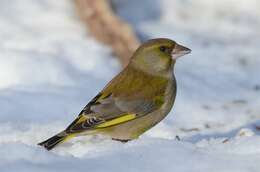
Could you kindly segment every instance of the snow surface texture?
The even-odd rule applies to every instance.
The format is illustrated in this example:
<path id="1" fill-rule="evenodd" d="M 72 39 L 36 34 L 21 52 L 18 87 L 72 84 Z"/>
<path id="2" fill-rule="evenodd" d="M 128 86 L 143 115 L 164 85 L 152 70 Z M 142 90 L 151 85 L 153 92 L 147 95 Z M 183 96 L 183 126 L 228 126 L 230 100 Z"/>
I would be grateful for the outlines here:
<path id="1" fill-rule="evenodd" d="M 62 130 L 74 119 L 82 108 L 120 69 L 119 64 L 112 57 L 110 49 L 98 43 L 87 33 L 77 17 L 70 1 L 32 0 L 1 0 L 0 5 L 0 94 L 0 172 L 18 171 L 22 172 L 39 171 L 89 171 L 93 172 L 114 171 L 195 172 L 259 172 L 260 166 L 260 138 L 259 134 L 260 118 L 260 68 L 260 31 L 260 2 L 256 0 L 193 0 L 146 0 L 142 1 L 134 0 L 113 0 L 116 9 L 121 16 L 134 25 L 137 32 L 142 38 L 169 37 L 193 49 L 192 54 L 178 61 L 175 71 L 178 83 L 178 94 L 174 108 L 165 120 L 137 140 L 124 144 L 119 143 L 100 136 L 88 136 L 75 139 L 50 152 L 45 151 L 35 144 Z M 181 142 L 175 139 L 176 134 L 180 136 Z"/>

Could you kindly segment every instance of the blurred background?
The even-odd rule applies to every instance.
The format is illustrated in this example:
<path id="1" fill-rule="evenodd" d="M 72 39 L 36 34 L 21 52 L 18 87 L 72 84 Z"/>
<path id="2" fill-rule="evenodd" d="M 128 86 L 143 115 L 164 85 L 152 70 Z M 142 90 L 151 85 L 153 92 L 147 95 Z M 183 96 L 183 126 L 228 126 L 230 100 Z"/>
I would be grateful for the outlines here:
<path id="1" fill-rule="evenodd" d="M 177 79 L 178 91 L 174 108 L 164 121 L 145 134 L 141 139 L 162 139 L 173 140 L 177 134 L 183 141 L 208 148 L 213 137 L 221 141 L 213 141 L 213 145 L 231 140 L 238 136 L 253 136 L 259 139 L 260 123 L 260 31 L 260 1 L 256 0 L 156 0 L 124 0 L 100 1 L 110 5 L 109 11 L 102 11 L 107 15 L 88 18 L 95 6 L 95 2 L 82 4 L 82 0 L 65 0 L 61 1 L 45 0 L 13 0 L 11 4 L 9 0 L 0 0 L 0 7 L 0 132 L 0 146 L 4 150 L 3 144 L 26 145 L 29 150 L 36 151 L 36 143 L 62 129 L 74 119 L 89 100 L 97 94 L 113 76 L 121 70 L 128 56 L 139 43 L 152 38 L 164 37 L 172 39 L 192 49 L 192 53 L 180 59 L 176 64 L 175 73 Z M 80 149 L 80 141 L 77 148 L 69 149 L 59 149 L 58 154 L 71 154 L 77 156 L 79 149 L 83 155 L 95 152 L 96 146 L 91 147 L 84 151 Z M 113 40 L 102 40 L 102 31 L 97 29 L 101 26 L 118 36 Z M 260 150 L 252 141 L 252 145 L 242 145 L 244 153 L 247 146 L 253 146 L 252 152 L 260 154 Z M 129 36 L 125 45 L 118 48 L 118 42 L 125 34 Z M 95 22 L 100 20 L 106 24 L 96 26 Z M 117 23 L 125 24 L 123 29 Z M 240 150 L 239 146 L 233 153 Z M 103 151 L 111 150 L 111 147 Z M 207 140 L 205 145 L 203 141 Z"/>

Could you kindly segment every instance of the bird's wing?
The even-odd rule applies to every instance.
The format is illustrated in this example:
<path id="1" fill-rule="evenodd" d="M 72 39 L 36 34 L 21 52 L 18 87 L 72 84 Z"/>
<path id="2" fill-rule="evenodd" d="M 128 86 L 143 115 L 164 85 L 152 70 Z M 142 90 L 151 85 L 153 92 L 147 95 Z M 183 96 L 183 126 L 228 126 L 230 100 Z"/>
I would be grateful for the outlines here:
<path id="1" fill-rule="evenodd" d="M 129 121 L 139 117 L 147 114 L 153 111 L 159 107 L 158 102 L 149 100 L 126 100 L 115 97 L 113 97 L 113 92 L 107 95 L 100 93 L 88 103 L 75 120 L 67 127 L 66 131 L 71 133 L 84 131 L 90 129 L 95 129 L 108 127 Z"/>
<path id="2" fill-rule="evenodd" d="M 160 108 L 164 101 L 164 93 L 167 80 L 160 78 L 156 78 L 148 76 L 139 72 L 125 70 L 116 77 L 95 97 L 89 102 L 81 112 L 76 120 L 73 121 L 72 124 L 67 127 L 66 132 L 79 132 L 84 131 L 90 129 L 102 128 L 120 124 L 148 114 Z M 141 73 L 144 77 L 140 77 Z"/>

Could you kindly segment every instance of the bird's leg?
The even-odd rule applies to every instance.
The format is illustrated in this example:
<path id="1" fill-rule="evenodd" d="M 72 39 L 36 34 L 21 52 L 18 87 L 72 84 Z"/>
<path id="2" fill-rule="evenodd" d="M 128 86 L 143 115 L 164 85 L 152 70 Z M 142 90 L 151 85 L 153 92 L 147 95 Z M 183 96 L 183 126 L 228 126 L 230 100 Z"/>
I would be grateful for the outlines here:
<path id="1" fill-rule="evenodd" d="M 179 137 L 177 134 L 175 138 L 177 141 L 181 141 L 180 137 Z"/>
<path id="2" fill-rule="evenodd" d="M 131 140 L 129 139 L 122 139 L 112 138 L 112 140 L 119 141 L 123 143 L 126 143 Z"/>

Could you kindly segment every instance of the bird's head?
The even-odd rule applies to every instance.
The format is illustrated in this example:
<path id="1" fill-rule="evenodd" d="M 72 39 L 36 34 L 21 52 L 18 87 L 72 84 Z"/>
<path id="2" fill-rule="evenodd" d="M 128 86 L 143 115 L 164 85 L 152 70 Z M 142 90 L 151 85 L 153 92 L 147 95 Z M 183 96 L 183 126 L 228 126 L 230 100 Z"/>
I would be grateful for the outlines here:
<path id="1" fill-rule="evenodd" d="M 188 48 L 178 44 L 174 41 L 169 39 L 163 38 L 159 38 L 157 39 L 153 39 L 149 40 L 141 45 L 136 51 L 133 56 L 129 64 L 134 66 L 142 70 L 146 71 L 150 73 L 163 73 L 171 71 L 177 59 L 182 56 L 191 52 L 192 51 Z"/>

